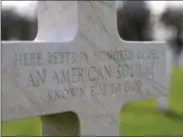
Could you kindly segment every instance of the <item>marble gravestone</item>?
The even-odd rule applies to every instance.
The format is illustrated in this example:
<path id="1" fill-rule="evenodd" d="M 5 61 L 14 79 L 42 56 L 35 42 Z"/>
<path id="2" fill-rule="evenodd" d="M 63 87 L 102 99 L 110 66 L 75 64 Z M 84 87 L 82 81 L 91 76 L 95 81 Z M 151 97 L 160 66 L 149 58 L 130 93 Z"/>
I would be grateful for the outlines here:
<path id="1" fill-rule="evenodd" d="M 162 42 L 146 42 L 142 43 L 138 42 L 129 42 L 121 40 L 118 34 L 116 24 L 116 10 L 114 1 L 70 1 L 66 2 L 60 1 L 40 1 L 38 7 L 39 28 L 37 37 L 34 42 L 2 42 L 2 120 L 7 120 L 17 118 L 21 118 L 40 115 L 43 115 L 43 122 L 45 127 L 54 130 L 54 124 L 58 126 L 58 121 L 44 115 L 54 114 L 62 112 L 73 112 L 77 114 L 79 121 L 80 135 L 93 135 L 97 136 L 104 135 L 118 135 L 118 116 L 121 108 L 126 101 L 142 98 L 157 97 L 166 95 L 165 89 L 166 81 L 166 45 Z M 60 28 L 62 21 L 69 19 L 61 17 L 67 9 L 73 10 L 72 6 L 77 4 L 77 31 L 71 33 L 76 33 L 75 38 L 61 42 L 62 37 L 61 33 L 65 30 Z M 50 136 L 57 133 L 44 133 Z M 70 128 L 68 125 L 64 127 Z M 65 124 L 70 124 L 66 121 Z"/>

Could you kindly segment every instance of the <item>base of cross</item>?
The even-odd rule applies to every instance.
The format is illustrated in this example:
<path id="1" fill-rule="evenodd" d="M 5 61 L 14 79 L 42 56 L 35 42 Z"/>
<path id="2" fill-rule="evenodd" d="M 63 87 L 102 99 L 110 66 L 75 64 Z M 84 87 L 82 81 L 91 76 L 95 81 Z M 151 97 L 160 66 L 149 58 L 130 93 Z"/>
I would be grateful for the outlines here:
<path id="1" fill-rule="evenodd" d="M 120 135 L 127 136 L 144 136 L 148 135 L 159 136 L 161 135 L 174 136 L 176 135 L 181 136 L 183 135 L 183 99 L 182 101 L 183 93 L 183 83 L 182 85 L 183 77 L 183 69 L 182 67 L 178 65 L 174 65 L 172 69 L 171 79 L 170 84 L 168 96 L 167 100 L 168 100 L 167 108 L 163 112 L 158 109 L 157 101 L 155 98 L 143 99 L 129 102 L 125 103 L 121 110 L 120 115 L 120 124 L 119 128 L 120 132 Z"/>
<path id="2" fill-rule="evenodd" d="M 2 125 L 2 136 L 79 136 L 80 134 L 79 120 L 77 116 L 74 112 L 61 112 L 63 113 L 59 113 L 41 116 L 33 117 L 29 117 L 21 119 L 16 119 L 7 121 L 3 121 L 1 125 Z"/>

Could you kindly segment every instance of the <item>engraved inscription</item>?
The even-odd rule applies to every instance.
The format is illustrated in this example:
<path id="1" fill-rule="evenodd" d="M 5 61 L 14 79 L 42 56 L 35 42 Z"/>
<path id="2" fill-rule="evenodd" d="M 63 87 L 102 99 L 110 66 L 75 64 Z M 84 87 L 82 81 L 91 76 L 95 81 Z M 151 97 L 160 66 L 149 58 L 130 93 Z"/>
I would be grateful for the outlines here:
<path id="1" fill-rule="evenodd" d="M 44 97 L 40 97 L 49 102 L 53 102 L 59 100 L 67 101 L 68 100 L 76 97 L 81 98 L 86 95 L 95 96 L 109 96 L 116 95 L 123 91 L 127 92 L 131 95 L 139 93 L 143 90 L 143 78 L 147 77 L 153 79 L 154 77 L 154 69 L 156 62 L 159 59 L 157 50 L 149 49 L 139 50 L 135 52 L 129 49 L 125 48 L 124 50 L 107 50 L 88 52 L 89 51 L 73 52 L 52 52 L 22 53 L 22 52 L 14 54 L 14 65 L 22 69 L 26 70 L 26 76 L 24 76 L 25 85 L 24 86 L 28 89 L 33 90 L 37 88 L 45 89 L 43 91 L 35 90 L 37 92 L 44 92 Z"/>

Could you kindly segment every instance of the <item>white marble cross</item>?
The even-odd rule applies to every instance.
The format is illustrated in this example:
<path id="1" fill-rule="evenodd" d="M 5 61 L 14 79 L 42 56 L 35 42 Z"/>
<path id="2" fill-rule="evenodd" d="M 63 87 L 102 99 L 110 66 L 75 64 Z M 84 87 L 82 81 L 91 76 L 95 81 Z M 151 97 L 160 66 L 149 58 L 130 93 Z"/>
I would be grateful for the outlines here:
<path id="1" fill-rule="evenodd" d="M 165 95 L 166 73 L 166 45 L 162 42 L 129 42 L 121 40 L 118 34 L 116 24 L 116 13 L 114 1 L 78 1 L 72 3 L 77 3 L 77 16 L 78 26 L 76 35 L 72 40 L 68 40 L 64 42 L 59 41 L 63 38 L 61 34 L 64 30 L 59 27 L 63 19 L 61 16 L 64 12 L 61 7 L 61 1 L 40 1 L 38 16 L 39 18 L 39 25 L 38 34 L 35 42 L 2 42 L 2 120 L 40 115 L 52 114 L 54 113 L 72 111 L 78 115 L 80 122 L 81 135 L 94 135 L 98 136 L 103 135 L 118 135 L 118 115 L 123 104 L 127 101 L 139 98 L 156 97 Z M 67 2 L 63 7 L 66 9 L 72 5 Z"/>

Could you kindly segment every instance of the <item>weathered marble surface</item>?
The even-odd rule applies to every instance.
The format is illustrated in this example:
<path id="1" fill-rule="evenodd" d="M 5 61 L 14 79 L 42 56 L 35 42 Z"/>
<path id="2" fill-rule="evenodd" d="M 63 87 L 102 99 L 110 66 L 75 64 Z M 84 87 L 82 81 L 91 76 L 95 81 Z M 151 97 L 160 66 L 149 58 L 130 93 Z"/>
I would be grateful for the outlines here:
<path id="1" fill-rule="evenodd" d="M 166 45 L 162 42 L 146 43 L 127 42 L 120 39 L 117 33 L 115 10 L 115 5 L 114 1 L 109 1 L 105 2 L 101 1 L 78 1 L 78 27 L 76 35 L 72 41 L 60 42 L 63 37 L 61 34 L 62 28 L 59 27 L 62 23 L 60 16 L 62 9 L 59 14 L 52 15 L 53 11 L 60 9 L 61 3 L 60 1 L 49 2 L 47 1 L 42 2 L 41 6 L 45 3 L 49 4 L 49 10 L 40 9 L 39 14 L 39 32 L 35 42 L 16 42 L 12 43 L 6 42 L 2 42 L 2 118 L 3 120 L 26 117 L 36 115 L 41 115 L 71 111 L 75 112 L 79 118 L 81 135 L 118 135 L 118 116 L 120 109 L 125 101 L 139 98 L 150 97 L 156 97 L 165 95 L 166 75 Z M 84 82 L 58 84 L 54 69 L 61 76 L 60 69 L 80 67 L 92 67 L 90 66 L 101 67 L 106 77 L 106 80 L 100 80 L 95 82 L 83 79 Z M 112 60 L 102 61 L 104 60 L 93 56 L 93 51 L 108 51 L 111 50 L 123 51 L 129 60 L 124 60 L 116 61 Z M 48 64 L 48 52 L 70 52 L 71 63 L 58 64 L 58 58 L 63 56 L 57 56 L 56 59 L 55 64 Z M 125 75 L 127 75 L 129 69 L 138 70 L 136 63 L 145 64 L 152 72 L 153 76 L 149 75 L 141 75 L 137 71 L 134 75 L 129 75 L 126 77 L 122 76 L 123 70 L 125 70 Z M 44 116 L 43 121 L 44 125 L 43 128 L 50 129 L 49 126 L 55 124 L 54 131 L 58 126 L 57 121 L 53 122 L 54 117 Z M 15 60 L 15 54 L 20 55 L 26 53 L 37 53 L 39 54 L 25 55 L 24 61 L 25 61 L 24 65 L 20 64 L 16 65 Z M 102 85 L 106 85 L 105 94 L 93 89 L 92 85 Z M 145 53 L 152 57 L 151 59 L 138 60 L 137 55 L 142 58 L 141 53 Z M 124 87 L 129 83 L 135 81 L 134 87 L 127 86 L 135 89 L 135 91 L 130 91 Z M 50 99 L 48 93 L 48 89 L 57 90 L 61 89 L 61 92 L 51 92 L 55 99 Z M 77 91 L 74 93 L 70 91 L 66 93 L 65 89 L 74 88 L 78 87 Z M 105 65 L 110 70 L 111 66 L 111 79 L 103 65 Z M 30 65 L 25 62 L 32 57 L 34 65 Z M 89 62 L 86 61 L 85 54 L 81 54 L 81 52 L 89 53 Z M 68 132 L 64 133 L 59 129 L 60 133 L 53 131 L 58 135 L 63 134 L 68 136 Z M 125 64 L 134 66 L 129 68 L 131 69 L 124 68 Z M 72 132 L 79 134 L 75 128 L 71 128 Z M 60 126 L 69 128 L 62 121 Z M 39 83 L 35 84 L 33 80 L 38 80 Z M 120 73 L 117 71 L 120 64 Z M 43 129 L 48 136 L 47 130 Z M 68 6 L 63 6 L 66 10 Z M 81 69 L 77 72 L 81 74 Z M 133 59 L 130 58 L 133 53 Z M 80 89 L 85 87 L 84 91 Z M 73 61 L 72 55 L 75 56 Z M 39 74 L 35 72 L 39 70 Z M 82 78 L 80 74 L 80 82 Z M 76 118 L 74 122 L 78 122 Z M 70 2 L 65 2 L 66 5 Z M 69 3 L 69 6 L 74 11 Z"/>

